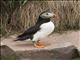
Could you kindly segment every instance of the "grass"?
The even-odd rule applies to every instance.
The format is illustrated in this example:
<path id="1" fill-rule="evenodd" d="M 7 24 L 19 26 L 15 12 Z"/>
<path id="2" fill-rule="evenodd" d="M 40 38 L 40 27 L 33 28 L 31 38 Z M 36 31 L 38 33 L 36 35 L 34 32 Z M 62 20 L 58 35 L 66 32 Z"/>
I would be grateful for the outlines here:
<path id="1" fill-rule="evenodd" d="M 10 16 L 11 20 L 9 24 L 8 23 L 8 18 L 9 18 L 8 14 L 4 10 L 5 7 L 3 7 L 3 9 L 2 13 L 0 17 L 1 18 L 0 23 L 1 21 L 0 27 L 1 25 L 0 30 L 0 36 L 7 36 L 11 34 L 19 33 L 25 30 L 31 26 L 34 25 L 38 17 L 41 12 L 46 10 L 49 9 L 56 14 L 57 17 L 54 19 L 51 20 L 54 21 L 56 28 L 55 27 L 55 32 L 57 32 L 69 30 L 79 30 L 80 28 L 80 1 L 77 1 L 73 0 L 71 1 L 28 1 L 25 5 L 20 7 L 21 8 L 15 9 L 15 11 L 11 14 L 11 18 Z"/>
<path id="2" fill-rule="evenodd" d="M 6 57 L 2 56 L 1 55 L 1 60 L 18 60 L 16 56 L 4 56 Z"/>

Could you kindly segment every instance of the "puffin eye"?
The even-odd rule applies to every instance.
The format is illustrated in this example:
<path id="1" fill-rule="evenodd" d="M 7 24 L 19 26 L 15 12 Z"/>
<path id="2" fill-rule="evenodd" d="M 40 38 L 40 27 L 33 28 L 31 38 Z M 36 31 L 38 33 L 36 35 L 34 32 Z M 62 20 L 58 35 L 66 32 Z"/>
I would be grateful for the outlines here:
<path id="1" fill-rule="evenodd" d="M 45 14 L 48 15 L 48 13 Z"/>

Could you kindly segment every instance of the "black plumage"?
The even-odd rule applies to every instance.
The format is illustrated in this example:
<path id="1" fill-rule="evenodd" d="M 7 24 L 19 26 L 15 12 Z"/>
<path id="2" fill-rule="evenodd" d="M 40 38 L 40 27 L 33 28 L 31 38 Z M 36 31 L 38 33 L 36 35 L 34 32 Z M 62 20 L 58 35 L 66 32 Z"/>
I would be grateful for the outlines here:
<path id="1" fill-rule="evenodd" d="M 38 31 L 40 30 L 40 26 L 41 24 L 49 22 L 51 20 L 48 18 L 43 18 L 39 16 L 39 17 L 35 25 L 26 30 L 26 31 L 17 37 L 17 40 L 14 41 L 20 41 L 18 40 L 22 41 L 27 39 L 31 39 L 32 41 L 33 37 L 33 33 L 34 34 Z"/>
<path id="2" fill-rule="evenodd" d="M 46 37 L 53 32 L 53 31 L 55 27 L 53 22 L 49 20 L 51 19 L 50 18 L 55 16 L 55 14 L 53 14 L 53 13 L 49 11 L 44 11 L 46 12 L 43 12 L 40 14 L 38 19 L 34 26 L 33 26 L 28 29 L 23 33 L 16 38 L 18 39 L 14 41 L 21 41 L 28 40 L 28 39 L 32 40 L 33 43 L 36 48 L 41 48 L 45 47 L 44 44 L 43 45 L 40 41 L 40 39 Z"/>

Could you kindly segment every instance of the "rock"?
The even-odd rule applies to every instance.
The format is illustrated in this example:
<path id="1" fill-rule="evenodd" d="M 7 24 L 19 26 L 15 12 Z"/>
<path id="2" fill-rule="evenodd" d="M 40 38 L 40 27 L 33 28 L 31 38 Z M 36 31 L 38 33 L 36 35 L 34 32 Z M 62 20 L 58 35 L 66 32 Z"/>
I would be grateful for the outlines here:
<path id="1" fill-rule="evenodd" d="M 79 56 L 80 56 L 80 40 L 79 40 L 79 42 L 78 42 L 78 47 L 77 48 L 79 52 Z M 80 38 L 79 38 L 80 39 Z"/>
<path id="2" fill-rule="evenodd" d="M 79 58 L 71 59 L 74 60 L 80 60 L 80 56 Z"/>
<path id="3" fill-rule="evenodd" d="M 15 53 L 12 49 L 7 46 L 3 44 L 0 46 L 0 50 L 1 54 L 0 53 L 1 60 L 3 60 L 8 59 L 6 60 L 15 59 L 15 60 L 18 59 L 16 60 L 20 59 L 15 57 L 17 57 Z"/>
<path id="4" fill-rule="evenodd" d="M 79 57 L 80 55 L 80 45 L 77 49 L 79 53 Z"/>
<path id="5" fill-rule="evenodd" d="M 2 41 L 0 45 L 0 46 L 4 46 L 5 45 Z"/>
<path id="6" fill-rule="evenodd" d="M 35 48 L 32 43 L 33 42 L 28 41 L 30 42 L 26 41 L 16 42 L 12 41 L 14 40 L 16 36 L 12 37 L 14 36 L 8 37 L 8 38 L 3 40 L 2 42 L 10 48 L 16 53 L 16 55 L 20 57 L 21 59 L 21 60 L 25 59 L 23 60 L 71 60 L 79 57 L 79 52 L 77 51 L 80 51 L 80 45 L 78 41 L 79 40 L 78 36 L 79 38 L 78 32 L 69 32 L 65 34 L 56 34 L 45 39 L 42 39 L 42 41 L 46 43 L 46 47 L 44 48 Z M 73 38 L 74 37 L 76 38 Z"/>
<path id="7" fill-rule="evenodd" d="M 14 51 L 7 46 L 6 45 L 2 45 L 0 46 L 1 54 L 1 55 L 5 56 L 13 54 Z"/>
<path id="8" fill-rule="evenodd" d="M 57 48 L 49 50 L 44 50 L 30 51 L 26 51 L 18 53 L 19 57 L 20 55 L 22 59 L 25 58 L 26 58 L 30 60 L 71 60 L 71 59 L 79 57 L 77 49 L 73 46 L 66 46 L 68 47 Z"/>

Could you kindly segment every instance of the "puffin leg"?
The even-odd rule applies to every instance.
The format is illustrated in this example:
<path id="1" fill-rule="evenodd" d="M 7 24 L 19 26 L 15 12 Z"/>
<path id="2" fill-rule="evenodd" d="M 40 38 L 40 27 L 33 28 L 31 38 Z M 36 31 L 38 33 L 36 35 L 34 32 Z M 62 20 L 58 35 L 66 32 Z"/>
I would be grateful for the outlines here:
<path id="1" fill-rule="evenodd" d="M 44 44 L 39 41 L 41 40 L 38 40 L 38 41 L 34 43 L 34 47 L 39 48 L 44 48 L 46 46 Z"/>

